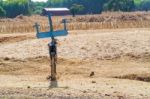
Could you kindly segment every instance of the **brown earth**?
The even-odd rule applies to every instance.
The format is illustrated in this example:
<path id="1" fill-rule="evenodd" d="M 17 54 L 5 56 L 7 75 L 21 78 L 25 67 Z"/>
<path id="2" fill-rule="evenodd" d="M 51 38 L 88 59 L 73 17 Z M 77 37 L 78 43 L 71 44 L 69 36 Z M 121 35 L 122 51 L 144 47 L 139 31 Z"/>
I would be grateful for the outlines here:
<path id="1" fill-rule="evenodd" d="M 150 12 L 103 12 L 102 14 L 90 15 L 79 15 L 74 18 L 71 16 L 65 16 L 72 22 L 106 22 L 121 21 L 136 21 L 143 20 L 141 21 L 148 20 L 146 21 L 150 20 Z M 47 23 L 47 17 L 38 15 L 30 16 L 24 16 L 21 15 L 17 16 L 18 17 L 11 19 L 13 18 L 0 19 L 0 22 L 12 22 L 25 23 L 25 22 L 32 23 L 30 22 L 34 23 L 38 21 L 38 22 L 43 23 L 43 22 Z M 64 17 L 56 16 L 58 17 L 53 17 L 54 21 L 54 23 L 57 22 L 61 21 L 63 18 Z"/>
<path id="2" fill-rule="evenodd" d="M 1 38 L 10 38 L 10 41 L 1 40 L 0 47 L 0 98 L 12 99 L 13 98 L 18 99 L 22 98 L 26 99 L 27 98 L 40 98 L 63 99 L 61 98 L 70 99 L 102 99 L 100 98 L 108 99 L 112 98 L 117 99 L 150 99 L 150 85 L 149 81 L 150 73 L 150 64 L 149 60 L 150 48 L 149 42 L 150 38 L 150 29 L 136 29 L 125 29 L 99 30 L 77 31 L 70 31 L 69 36 L 65 37 L 59 37 L 58 40 L 58 64 L 57 68 L 58 88 L 49 88 L 52 83 L 45 79 L 50 74 L 50 61 L 48 57 L 47 44 L 50 40 L 48 39 L 43 39 L 39 40 L 34 38 L 35 34 L 31 33 L 25 34 L 1 34 Z M 93 76 L 90 76 L 91 72 L 95 72 Z M 14 38 L 17 36 L 19 38 Z"/>
<path id="3" fill-rule="evenodd" d="M 99 15 L 93 15 L 81 16 L 77 16 L 74 21 L 75 22 L 112 22 L 127 21 L 139 21 L 142 20 L 140 21 L 148 20 L 146 21 L 150 20 L 150 13 L 148 12 L 130 12 L 132 13 L 128 12 L 105 12 Z"/>

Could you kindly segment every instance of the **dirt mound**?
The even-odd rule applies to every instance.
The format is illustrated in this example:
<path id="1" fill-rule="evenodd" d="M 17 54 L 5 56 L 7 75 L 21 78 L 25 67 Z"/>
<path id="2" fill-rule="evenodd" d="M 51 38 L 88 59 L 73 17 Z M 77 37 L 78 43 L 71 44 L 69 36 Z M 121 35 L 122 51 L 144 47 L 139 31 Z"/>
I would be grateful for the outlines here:
<path id="1" fill-rule="evenodd" d="M 29 16 L 19 15 L 14 18 L 6 18 L 0 19 L 0 22 L 9 23 L 7 22 L 12 23 L 17 23 L 15 25 L 19 24 L 20 23 L 24 24 L 33 23 L 33 24 L 38 21 L 39 22 L 43 23 L 41 22 L 44 21 L 46 23 L 45 21 L 47 21 L 47 17 L 42 16 L 38 15 Z"/>
<path id="2" fill-rule="evenodd" d="M 23 36 L 10 36 L 8 37 L 0 37 L 0 43 L 2 44 L 6 43 L 10 43 L 17 42 L 29 39 L 33 39 L 35 37 Z"/>
<path id="3" fill-rule="evenodd" d="M 148 73 L 146 74 L 131 74 L 120 76 L 116 76 L 112 78 L 126 79 L 135 80 L 147 82 L 150 82 L 150 74 Z"/>
<path id="4" fill-rule="evenodd" d="M 20 19 L 25 19 L 25 15 L 24 17 L 21 13 L 21 15 L 16 16 L 16 20 L 17 18 Z"/>
<path id="5" fill-rule="evenodd" d="M 73 22 L 77 21 L 75 22 L 112 22 L 127 21 L 140 21 L 149 20 L 148 16 L 149 17 L 150 17 L 150 13 L 144 12 L 140 13 L 134 12 L 136 13 L 131 12 L 133 13 L 120 13 L 122 12 L 118 13 L 120 12 L 116 13 L 112 13 L 108 12 L 110 13 L 104 13 L 100 15 L 95 15 L 81 16 L 77 16 L 75 20 L 74 21 L 72 20 Z"/>

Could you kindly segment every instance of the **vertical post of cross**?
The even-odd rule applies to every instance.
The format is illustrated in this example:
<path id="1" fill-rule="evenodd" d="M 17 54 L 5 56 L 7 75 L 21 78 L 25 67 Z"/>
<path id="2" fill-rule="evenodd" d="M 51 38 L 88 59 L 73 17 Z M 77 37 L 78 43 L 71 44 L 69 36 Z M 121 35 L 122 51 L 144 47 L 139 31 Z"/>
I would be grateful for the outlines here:
<path id="1" fill-rule="evenodd" d="M 51 16 L 51 14 L 48 14 L 49 23 L 50 27 L 50 32 L 53 32 L 53 24 Z"/>
<path id="2" fill-rule="evenodd" d="M 36 22 L 34 26 L 38 35 L 39 32 L 39 26 L 41 26 L 37 23 Z"/>
<path id="3" fill-rule="evenodd" d="M 56 41 L 53 35 L 53 24 L 52 19 L 50 14 L 48 14 L 49 23 L 50 27 L 50 31 L 52 36 L 51 38 L 51 42 L 52 43 L 48 44 L 50 57 L 51 61 L 51 81 L 56 81 L 56 62 L 57 58 L 56 60 L 57 56 L 56 53 L 57 55 L 57 50 Z"/>
<path id="4" fill-rule="evenodd" d="M 62 23 L 64 23 L 64 30 L 67 30 L 66 21 L 66 19 L 64 19 L 63 18 Z"/>

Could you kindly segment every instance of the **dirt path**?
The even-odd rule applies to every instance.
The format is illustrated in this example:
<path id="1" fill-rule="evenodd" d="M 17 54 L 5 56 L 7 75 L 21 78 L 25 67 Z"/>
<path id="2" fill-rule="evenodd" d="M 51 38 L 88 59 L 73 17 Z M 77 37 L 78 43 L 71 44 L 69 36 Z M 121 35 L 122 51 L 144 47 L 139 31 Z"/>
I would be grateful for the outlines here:
<path id="1" fill-rule="evenodd" d="M 108 99 L 112 98 L 117 99 L 150 99 L 150 64 L 149 59 L 150 47 L 149 43 L 150 37 L 150 29 L 132 29 L 127 31 L 126 29 L 121 29 L 119 30 L 101 30 L 89 31 L 72 31 L 70 35 L 66 38 L 63 37 L 59 38 L 58 50 L 59 54 L 58 65 L 57 69 L 58 69 L 57 75 L 58 77 L 58 88 L 48 88 L 51 84 L 46 78 L 49 74 L 50 70 L 49 65 L 49 61 L 47 49 L 47 45 L 46 45 L 49 41 L 49 39 L 37 40 L 33 38 L 31 39 L 29 38 L 34 36 L 31 34 L 27 40 L 19 39 L 22 41 L 18 41 L 10 42 L 12 41 L 5 42 L 0 44 L 0 98 L 18 98 L 18 99 L 22 98 L 26 99 L 27 98 L 45 98 L 60 99 L 65 98 L 70 99 L 74 98 L 75 99 L 97 99 L 104 98 Z M 94 72 L 94 76 L 90 77 L 91 72 Z M 117 55 L 117 57 L 114 56 Z"/>

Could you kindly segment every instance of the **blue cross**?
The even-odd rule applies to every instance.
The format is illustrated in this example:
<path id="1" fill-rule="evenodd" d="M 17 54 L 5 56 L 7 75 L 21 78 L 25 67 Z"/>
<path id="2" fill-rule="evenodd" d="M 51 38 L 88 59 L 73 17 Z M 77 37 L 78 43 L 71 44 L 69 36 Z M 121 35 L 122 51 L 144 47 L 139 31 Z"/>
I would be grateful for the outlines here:
<path id="1" fill-rule="evenodd" d="M 53 31 L 53 26 L 52 21 L 50 13 L 48 16 L 50 28 L 50 31 L 46 32 L 39 32 L 39 26 L 41 26 L 37 23 L 34 24 L 36 25 L 34 25 L 36 29 L 37 35 L 36 33 L 37 38 L 49 38 L 49 37 L 53 38 L 59 36 L 64 36 L 68 35 L 68 32 L 66 26 L 66 19 L 63 19 L 62 21 L 64 24 L 64 29 L 62 30 Z"/>

